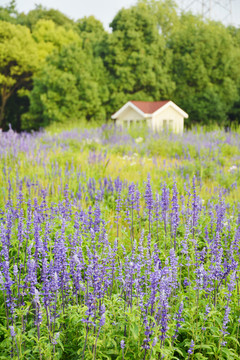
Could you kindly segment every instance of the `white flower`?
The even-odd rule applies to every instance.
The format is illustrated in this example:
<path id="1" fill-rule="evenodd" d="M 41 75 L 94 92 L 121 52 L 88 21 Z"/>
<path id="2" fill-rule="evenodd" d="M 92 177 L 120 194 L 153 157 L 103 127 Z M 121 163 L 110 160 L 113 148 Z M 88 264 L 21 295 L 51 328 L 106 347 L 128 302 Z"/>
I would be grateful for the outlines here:
<path id="1" fill-rule="evenodd" d="M 101 142 L 100 138 L 96 137 L 93 139 L 96 143 L 100 144 L 98 143 L 102 143 Z"/>
<path id="2" fill-rule="evenodd" d="M 143 138 L 141 137 L 139 137 L 135 139 L 136 144 L 137 143 L 141 143 L 143 140 Z"/>
<path id="3" fill-rule="evenodd" d="M 80 264 L 80 262 L 77 254 L 74 254 L 73 257 L 74 261 L 78 264 Z"/>
<path id="4" fill-rule="evenodd" d="M 234 165 L 230 167 L 228 171 L 232 173 L 233 173 L 237 170 L 237 166 L 235 165 Z"/>

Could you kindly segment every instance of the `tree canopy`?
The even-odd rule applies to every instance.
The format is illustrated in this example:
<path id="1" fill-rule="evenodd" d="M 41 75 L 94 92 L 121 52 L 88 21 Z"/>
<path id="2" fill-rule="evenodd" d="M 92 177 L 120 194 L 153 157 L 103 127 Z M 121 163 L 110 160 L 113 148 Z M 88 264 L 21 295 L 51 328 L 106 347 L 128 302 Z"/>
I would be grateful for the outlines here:
<path id="1" fill-rule="evenodd" d="M 34 86 L 30 96 L 30 112 L 24 116 L 24 128 L 29 129 L 42 127 L 48 124 L 52 121 L 65 121 L 70 118 L 77 119 L 83 117 L 87 119 L 98 119 L 105 118 L 106 115 L 104 111 L 103 103 L 107 101 L 108 97 L 108 89 L 104 79 L 103 65 L 100 59 L 95 58 L 85 53 L 78 43 L 74 43 L 69 45 L 64 46 L 59 53 L 54 52 L 53 54 L 34 78 Z"/>
<path id="2" fill-rule="evenodd" d="M 227 120 L 227 115 L 239 95 L 238 90 L 238 86 L 240 78 L 239 68 L 240 60 L 240 48 L 235 46 L 234 41 L 229 32 L 222 24 L 214 22 L 204 22 L 198 17 L 188 14 L 182 16 L 181 20 L 171 33 L 168 44 L 173 54 L 171 66 L 174 81 L 176 85 L 176 88 L 173 99 L 181 106 L 187 108 L 190 115 L 190 121 L 201 121 L 202 123 L 207 124 L 212 121 L 223 123 Z"/>
<path id="3" fill-rule="evenodd" d="M 104 59 L 104 63 L 108 71 L 110 78 L 111 97 L 110 101 L 111 108 L 115 109 L 119 107 L 131 97 L 132 100 L 152 100 L 165 99 L 170 97 L 175 87 L 169 72 L 169 64 L 171 61 L 171 53 L 168 51 L 164 37 L 159 33 L 156 20 L 152 15 L 151 12 L 145 3 L 142 3 L 129 9 L 124 9 L 120 10 L 111 23 L 112 33 L 108 38 L 105 48 Z"/>
<path id="4" fill-rule="evenodd" d="M 0 117 L 0 125 L 1 127 L 4 116 L 5 107 L 8 100 L 14 93 L 23 89 L 27 89 L 34 73 L 37 69 L 39 64 L 37 45 L 30 33 L 29 28 L 9 23 L 11 22 L 0 21 L 0 92 L 1 96 Z"/>

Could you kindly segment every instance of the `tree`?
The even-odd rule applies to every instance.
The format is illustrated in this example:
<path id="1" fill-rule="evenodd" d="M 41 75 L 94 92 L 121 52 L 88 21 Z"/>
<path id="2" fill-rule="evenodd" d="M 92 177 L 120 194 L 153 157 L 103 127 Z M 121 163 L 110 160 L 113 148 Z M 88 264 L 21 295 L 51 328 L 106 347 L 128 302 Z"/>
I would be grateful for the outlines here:
<path id="1" fill-rule="evenodd" d="M 103 77 L 104 71 L 101 59 L 95 59 L 84 52 L 79 44 L 73 43 L 63 47 L 59 53 L 55 53 L 47 59 L 47 62 L 40 72 L 34 77 L 34 87 L 30 96 L 30 112 L 23 117 L 24 126 L 26 129 L 42 127 L 48 125 L 51 121 L 62 122 L 72 119 L 79 119 L 84 118 L 89 119 L 106 117 L 103 104 L 108 98 L 108 90 Z"/>
<path id="2" fill-rule="evenodd" d="M 4 7 L 0 6 L 0 20 L 2 21 L 6 21 L 12 23 L 17 23 L 17 21 L 16 19 L 18 15 L 18 13 L 16 9 L 16 2 L 15 0 L 11 0 L 9 4 Z"/>
<path id="3" fill-rule="evenodd" d="M 138 0 L 138 4 L 144 4 L 147 8 L 155 22 L 156 22 L 158 30 L 158 32 L 164 36 L 165 38 L 170 36 L 171 32 L 179 21 L 179 19 L 176 8 L 176 3 L 172 0 Z"/>
<path id="4" fill-rule="evenodd" d="M 228 114 L 229 121 L 229 125 L 236 124 L 240 124 L 240 78 L 239 76 L 237 80 L 238 94 L 238 98 L 236 99 L 235 100 L 233 105 L 229 111 Z M 240 47 L 240 28 L 237 28 L 233 26 L 230 26 L 229 25 L 228 30 L 232 37 L 234 44 L 235 48 L 239 51 Z"/>
<path id="5" fill-rule="evenodd" d="M 15 25 L 4 21 L 0 21 L 0 93 L 1 97 L 0 116 L 0 128 L 3 122 L 5 108 L 8 100 L 16 91 L 27 89 L 31 81 L 33 73 L 35 72 L 39 65 L 37 46 L 30 33 L 29 29 L 20 25 Z"/>
<path id="6" fill-rule="evenodd" d="M 164 37 L 159 32 L 156 19 L 146 4 L 141 3 L 136 6 L 126 9 L 120 10 L 111 23 L 112 31 L 105 44 L 104 63 L 109 73 L 111 99 L 109 108 L 109 112 L 114 111 L 124 103 L 130 99 L 137 100 L 156 100 L 169 98 L 174 88 L 169 71 L 169 64 L 171 60 L 171 54 L 166 47 Z"/>
<path id="7" fill-rule="evenodd" d="M 60 51 L 63 46 L 67 44 L 76 43 L 81 47 L 81 41 L 79 35 L 72 29 L 67 29 L 61 26 L 56 25 L 53 21 L 49 20 L 39 20 L 33 28 L 32 33 L 33 38 L 38 45 L 39 54 L 43 60 L 54 51 Z"/>
<path id="8" fill-rule="evenodd" d="M 19 24 L 26 26 L 30 28 L 30 30 L 33 30 L 34 26 L 40 21 L 38 20 L 49 20 L 53 22 L 58 26 L 64 27 L 69 29 L 73 27 L 74 25 L 74 21 L 70 19 L 65 15 L 59 11 L 54 9 L 48 9 L 44 7 L 41 5 L 36 5 L 35 9 L 30 11 L 26 14 L 22 13 L 18 15 L 17 20 Z"/>
<path id="9" fill-rule="evenodd" d="M 67 29 L 56 25 L 53 21 L 47 20 L 40 20 L 33 28 L 32 35 L 28 28 L 24 26 L 11 24 L 6 22 L 0 22 L 0 88 L 1 94 L 0 121 L 0 127 L 9 122 L 14 123 L 14 128 L 21 129 L 20 118 L 23 110 L 27 111 L 27 105 L 29 102 L 26 98 L 32 89 L 33 80 L 33 76 L 43 65 L 47 56 L 48 56 L 54 51 L 59 52 L 64 44 L 78 43 L 81 48 L 81 42 L 78 34 L 71 29 Z M 17 102 L 11 102 L 12 109 L 7 108 L 7 112 L 5 112 L 7 103 L 13 95 Z M 18 104 L 19 109 L 15 105 Z"/>
<path id="10" fill-rule="evenodd" d="M 109 35 L 105 30 L 102 23 L 93 16 L 88 16 L 90 17 L 85 17 L 76 21 L 76 29 L 83 42 L 83 47 L 84 51 L 90 53 L 95 57 L 102 57 L 103 50 L 105 45 L 105 43 Z"/>
<path id="11" fill-rule="evenodd" d="M 172 69 L 173 79 L 176 84 L 176 88 L 173 98 L 176 103 L 189 113 L 191 123 L 195 122 L 207 124 L 211 122 L 216 122 L 221 125 L 226 122 L 229 111 L 238 97 L 238 84 L 240 76 L 239 72 L 240 54 L 239 49 L 234 46 L 233 40 L 227 29 L 222 24 L 211 21 L 205 23 L 202 19 L 191 14 L 183 14 L 180 21 L 176 24 L 167 43 L 173 54 Z"/>

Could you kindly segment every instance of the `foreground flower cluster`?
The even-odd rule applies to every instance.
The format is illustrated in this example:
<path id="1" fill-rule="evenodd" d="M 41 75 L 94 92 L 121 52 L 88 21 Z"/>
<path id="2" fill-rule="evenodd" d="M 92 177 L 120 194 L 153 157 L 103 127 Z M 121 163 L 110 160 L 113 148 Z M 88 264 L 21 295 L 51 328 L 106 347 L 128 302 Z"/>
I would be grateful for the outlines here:
<path id="1" fill-rule="evenodd" d="M 240 215 L 238 206 L 226 204 L 221 190 L 218 198 L 204 204 L 198 194 L 199 185 L 196 178 L 186 184 L 181 192 L 176 183 L 170 186 L 163 183 L 154 191 L 149 175 L 142 187 L 135 183 L 128 183 L 117 178 L 109 183 L 94 183 L 90 178 L 83 192 L 71 192 L 66 184 L 62 194 L 62 200 L 51 202 L 50 189 L 30 182 L 18 182 L 17 195 L 13 194 L 10 179 L 6 207 L 1 210 L 0 225 L 0 267 L 1 329 L 0 351 L 2 358 L 27 359 L 189 359 L 239 359 L 240 348 L 239 341 L 240 300 L 239 289 L 239 261 Z M 81 201 L 84 196 L 88 206 Z"/>

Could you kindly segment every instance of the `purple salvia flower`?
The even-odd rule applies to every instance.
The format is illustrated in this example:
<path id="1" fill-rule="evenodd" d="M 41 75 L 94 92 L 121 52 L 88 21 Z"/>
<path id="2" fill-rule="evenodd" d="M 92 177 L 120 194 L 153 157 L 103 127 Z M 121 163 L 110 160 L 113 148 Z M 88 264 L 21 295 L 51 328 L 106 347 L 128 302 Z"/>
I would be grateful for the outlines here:
<path id="1" fill-rule="evenodd" d="M 152 347 L 156 346 L 156 345 L 158 341 L 157 337 L 154 337 L 152 344 Z"/>
<path id="2" fill-rule="evenodd" d="M 203 264 L 202 264 L 195 270 L 196 276 L 196 289 L 200 289 L 199 290 L 203 289 L 205 273 L 205 270 Z"/>
<path id="3" fill-rule="evenodd" d="M 167 229 L 167 218 L 169 207 L 169 191 L 165 183 L 164 184 L 162 189 L 162 193 L 160 205 L 161 207 L 162 217 L 164 224 L 165 235 L 166 237 Z"/>
<path id="4" fill-rule="evenodd" d="M 220 192 L 219 196 L 219 200 L 217 205 L 216 206 L 216 211 L 217 221 L 216 232 L 222 233 L 221 232 L 224 226 L 223 221 L 224 223 L 224 218 L 226 210 L 226 207 L 222 198 L 222 193 Z"/>
<path id="5" fill-rule="evenodd" d="M 227 332 L 227 325 L 229 321 L 229 315 L 231 310 L 229 306 L 226 306 L 225 312 L 223 320 L 223 323 L 221 331 L 223 334 L 224 337 L 226 335 L 230 333 Z"/>
<path id="6" fill-rule="evenodd" d="M 161 327 L 160 329 L 161 333 L 160 338 L 161 342 L 161 346 L 163 347 L 165 340 L 167 336 L 168 324 L 168 303 L 166 298 L 162 303 L 161 310 L 161 314 L 160 323 Z"/>
<path id="7" fill-rule="evenodd" d="M 121 349 L 124 349 L 125 348 L 125 344 L 124 340 L 121 340 L 120 343 Z"/>
<path id="8" fill-rule="evenodd" d="M 191 355 L 192 355 L 194 351 L 194 348 L 195 344 L 193 339 L 192 339 L 190 344 L 190 348 L 188 350 L 189 358 L 190 356 Z"/>
<path id="9" fill-rule="evenodd" d="M 60 335 L 59 331 L 58 333 L 57 331 L 54 335 L 53 339 L 52 340 L 52 344 L 55 345 L 57 344 L 57 341 Z"/>
<path id="10" fill-rule="evenodd" d="M 171 201 L 172 205 L 171 214 L 171 222 L 172 236 L 174 239 L 174 248 L 176 252 L 176 235 L 177 229 L 179 225 L 179 212 L 178 195 L 176 183 L 174 183 L 173 188 L 173 193 Z"/>
<path id="11" fill-rule="evenodd" d="M 196 178 L 194 175 L 193 179 L 192 194 L 192 229 L 193 239 L 195 236 L 195 232 L 198 220 L 199 213 L 199 209 L 198 198 L 196 194 L 196 186 L 195 184 Z"/>
<path id="12" fill-rule="evenodd" d="M 172 339 L 172 346 L 174 342 L 177 337 L 177 335 L 181 326 L 181 323 L 184 322 L 184 318 L 182 317 L 183 307 L 183 302 L 181 302 L 179 308 L 179 309 L 174 319 L 176 320 L 176 325 L 175 332 Z"/>
<path id="13" fill-rule="evenodd" d="M 223 320 L 223 325 L 221 331 L 223 334 L 223 338 L 224 336 L 229 334 L 227 331 L 227 325 L 229 321 L 229 315 L 231 310 L 229 304 L 231 300 L 232 294 L 235 287 L 236 277 L 236 273 L 235 271 L 231 274 L 230 279 L 230 280 L 228 284 L 227 304 L 225 308 L 225 312 Z"/>
<path id="14" fill-rule="evenodd" d="M 101 316 L 99 324 L 99 327 L 101 327 L 105 325 L 106 317 L 105 319 L 105 314 L 104 312 Z"/>
<path id="15" fill-rule="evenodd" d="M 155 214 L 154 221 L 156 222 L 157 230 L 157 243 L 159 243 L 159 238 L 158 229 L 160 218 L 160 197 L 158 193 L 156 193 L 156 199 L 154 203 L 154 216 Z"/>
<path id="16" fill-rule="evenodd" d="M 205 309 L 204 320 L 205 322 L 207 319 L 208 315 L 211 310 L 211 307 L 207 304 Z"/>
<path id="17" fill-rule="evenodd" d="M 172 286 L 173 288 L 177 288 L 178 286 L 177 273 L 178 275 L 178 258 L 175 253 L 174 249 L 170 249 L 169 255 L 170 265 L 170 270 Z"/>
<path id="18" fill-rule="evenodd" d="M 145 194 L 144 198 L 145 196 L 146 207 L 148 211 L 149 227 L 149 234 L 151 231 L 151 222 L 152 218 L 153 202 L 153 198 L 151 185 L 150 180 L 150 175 L 148 175 L 148 180 L 146 184 Z"/>
<path id="19" fill-rule="evenodd" d="M 13 339 L 16 335 L 15 331 L 14 326 L 9 326 L 11 336 Z"/>
<path id="20" fill-rule="evenodd" d="M 18 274 L 18 268 L 16 264 L 14 264 L 13 269 L 13 273 L 16 278 Z"/>

